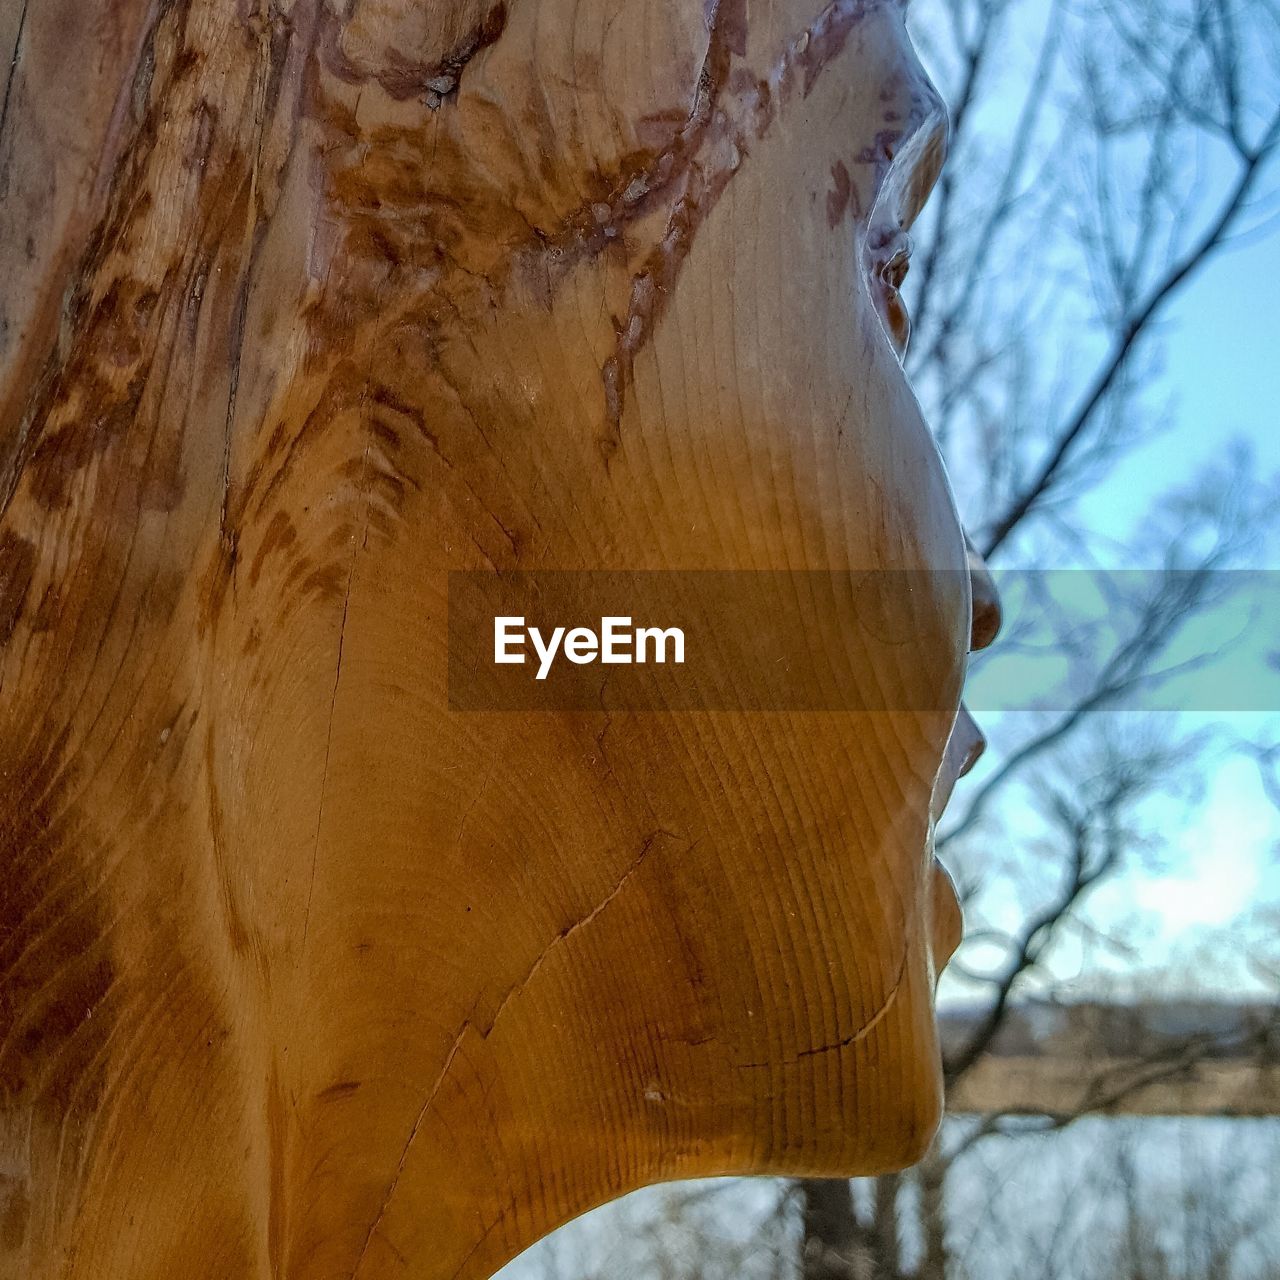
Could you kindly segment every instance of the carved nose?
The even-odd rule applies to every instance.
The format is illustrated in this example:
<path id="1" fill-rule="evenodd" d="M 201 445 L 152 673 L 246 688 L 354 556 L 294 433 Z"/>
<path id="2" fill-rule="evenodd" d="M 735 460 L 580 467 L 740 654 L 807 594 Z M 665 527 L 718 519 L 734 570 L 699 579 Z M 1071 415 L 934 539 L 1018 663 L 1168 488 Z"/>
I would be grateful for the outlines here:
<path id="1" fill-rule="evenodd" d="M 919 216 L 937 182 L 947 156 L 950 126 L 946 104 L 920 61 L 906 28 L 901 7 L 885 5 L 876 10 L 886 26 L 886 76 L 879 94 L 884 127 L 875 135 L 875 141 L 857 157 L 870 166 L 873 177 L 869 203 L 871 239 L 908 229 Z"/>
<path id="2" fill-rule="evenodd" d="M 928 91 L 926 97 L 927 105 L 920 114 L 917 136 L 913 139 L 912 154 L 908 177 L 905 183 L 900 219 L 904 227 L 911 226 L 924 208 L 939 178 L 948 154 L 950 124 L 946 107 L 926 76 L 922 79 Z"/>
<path id="3" fill-rule="evenodd" d="M 966 535 L 967 558 L 971 584 L 972 612 L 970 649 L 975 652 L 986 648 L 994 641 L 1002 625 L 1003 614 L 998 590 L 984 559 Z"/>

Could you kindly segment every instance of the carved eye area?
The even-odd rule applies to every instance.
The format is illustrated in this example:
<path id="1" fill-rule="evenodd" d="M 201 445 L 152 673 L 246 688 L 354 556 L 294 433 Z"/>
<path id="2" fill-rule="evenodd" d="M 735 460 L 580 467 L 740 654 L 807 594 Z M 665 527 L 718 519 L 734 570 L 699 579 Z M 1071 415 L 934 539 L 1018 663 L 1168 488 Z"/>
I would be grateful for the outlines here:
<path id="1" fill-rule="evenodd" d="M 905 354 L 910 332 L 910 319 L 900 294 L 900 290 L 908 273 L 912 246 L 909 237 L 899 228 L 894 235 L 884 237 L 884 247 L 881 251 L 893 250 L 882 262 L 875 274 L 880 284 L 878 303 L 892 342 L 900 357 Z"/>
<path id="2" fill-rule="evenodd" d="M 899 249 L 889 259 L 881 269 L 881 278 L 885 284 L 895 291 L 900 291 L 908 273 L 911 249 L 907 246 Z"/>

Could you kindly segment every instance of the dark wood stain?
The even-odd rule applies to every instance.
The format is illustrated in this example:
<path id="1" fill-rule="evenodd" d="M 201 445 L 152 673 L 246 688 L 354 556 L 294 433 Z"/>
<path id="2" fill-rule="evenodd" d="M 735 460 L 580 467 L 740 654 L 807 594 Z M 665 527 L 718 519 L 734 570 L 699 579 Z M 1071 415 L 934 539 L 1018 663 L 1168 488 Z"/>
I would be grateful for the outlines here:
<path id="1" fill-rule="evenodd" d="M 361 1082 L 354 1080 L 344 1080 L 335 1083 L 322 1090 L 317 1096 L 317 1100 L 323 1102 L 339 1101 L 349 1097 L 361 1088 Z"/>
<path id="2" fill-rule="evenodd" d="M 465 68 L 481 51 L 495 43 L 504 31 L 508 19 L 505 0 L 499 0 L 450 50 L 435 60 L 424 63 L 415 62 L 398 49 L 388 48 L 383 51 L 384 65 L 366 68 L 348 57 L 341 46 L 342 22 L 336 15 L 327 12 L 322 19 L 320 58 L 327 71 L 349 84 L 376 83 L 394 100 L 403 101 L 416 96 L 424 98 L 433 108 L 456 93 Z"/>
<path id="3" fill-rule="evenodd" d="M 836 161 L 831 170 L 833 185 L 827 194 L 826 205 L 828 227 L 834 229 L 840 224 L 849 208 L 853 189 L 851 178 L 848 170 L 842 161 Z"/>
<path id="4" fill-rule="evenodd" d="M 0 649 L 8 643 L 25 605 L 36 565 L 36 550 L 33 544 L 7 529 L 0 529 Z"/>
<path id="5" fill-rule="evenodd" d="M 25 1107 L 57 1116 L 60 1123 L 81 1126 L 96 1107 L 105 1079 L 105 1050 L 116 1018 L 112 993 L 116 978 L 115 958 L 108 938 L 109 914 L 92 868 L 100 854 L 92 830 L 73 799 L 78 789 L 64 756 L 66 733 L 19 744 L 12 736 L 0 741 L 0 775 L 7 782 L 0 808 L 0 854 L 4 892 L 0 899 L 0 1014 L 0 1109 Z"/>

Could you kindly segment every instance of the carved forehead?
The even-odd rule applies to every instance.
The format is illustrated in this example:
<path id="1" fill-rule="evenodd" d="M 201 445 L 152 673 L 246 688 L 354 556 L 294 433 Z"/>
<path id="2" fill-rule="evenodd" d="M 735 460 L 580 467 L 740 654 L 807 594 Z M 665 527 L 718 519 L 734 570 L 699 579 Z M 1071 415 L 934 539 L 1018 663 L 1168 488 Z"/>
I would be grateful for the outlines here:
<path id="1" fill-rule="evenodd" d="M 431 4 L 415 0 L 355 0 L 348 16 L 334 11 L 328 16 L 330 61 L 356 75 L 372 76 L 393 90 L 410 90 L 442 75 L 460 73 L 479 54 L 502 37 L 506 44 L 519 45 L 550 83 L 563 76 L 563 85 L 577 92 L 588 88 L 611 48 L 628 51 L 628 65 L 614 67 L 614 91 L 624 89 L 626 79 L 649 66 L 670 74 L 672 61 L 683 62 L 706 42 L 708 29 L 722 22 L 738 22 L 746 0 L 570 0 L 445 0 Z"/>
<path id="2" fill-rule="evenodd" d="M 545 149 L 606 157 L 649 142 L 636 133 L 656 121 L 684 120 L 697 108 L 699 92 L 726 87 L 730 75 L 753 78 L 766 93 L 787 69 L 804 71 L 804 96 L 808 96 L 810 69 L 855 46 L 863 63 L 856 77 L 869 90 L 879 71 L 896 75 L 897 51 L 870 52 L 882 35 L 867 39 L 879 15 L 901 16 L 901 0 L 675 0 L 444 0 L 331 0 L 334 7 L 325 11 L 318 46 L 321 73 L 364 91 L 381 89 L 393 104 L 434 109 L 454 105 L 465 92 L 486 104 L 491 125 L 541 136 Z M 383 113 L 374 100 L 364 101 L 366 120 Z M 410 118 L 391 109 L 395 124 L 410 124 Z"/>
<path id="3" fill-rule="evenodd" d="M 328 187 L 348 215 L 368 206 L 416 214 L 431 206 L 432 218 L 453 218 L 494 244 L 525 236 L 532 226 L 545 236 L 586 207 L 617 197 L 709 109 L 721 88 L 735 40 L 723 25 L 729 9 L 705 11 L 702 0 L 540 0 L 496 0 L 427 5 L 401 0 L 361 1 L 348 19 L 330 12 L 321 35 L 311 105 L 329 135 L 322 162 L 335 173 Z"/>

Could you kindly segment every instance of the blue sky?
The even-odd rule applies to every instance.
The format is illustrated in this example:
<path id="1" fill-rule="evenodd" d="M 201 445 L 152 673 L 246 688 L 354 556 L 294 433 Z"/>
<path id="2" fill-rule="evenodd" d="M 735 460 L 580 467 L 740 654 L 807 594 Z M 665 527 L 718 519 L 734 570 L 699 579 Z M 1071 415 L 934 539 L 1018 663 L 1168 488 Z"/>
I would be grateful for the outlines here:
<path id="1" fill-rule="evenodd" d="M 1253 237 L 1219 254 L 1172 302 L 1159 331 L 1166 358 L 1160 384 L 1171 396 L 1175 419 L 1169 431 L 1140 446 L 1123 459 L 1089 505 L 1090 516 L 1103 525 L 1145 505 L 1141 500 L 1192 474 L 1199 465 L 1221 455 L 1233 436 L 1247 440 L 1254 450 L 1261 475 L 1280 471 L 1280 236 L 1275 232 Z M 1257 567 L 1280 568 L 1280 549 L 1273 538 L 1250 559 Z"/>
<path id="2" fill-rule="evenodd" d="M 1256 671 L 1267 677 L 1262 712 L 1178 711 L 1107 712 L 1096 718 L 1110 732 L 1125 733 L 1139 723 L 1173 734 L 1208 733 L 1212 741 L 1191 767 L 1189 785 L 1144 803 L 1144 822 L 1157 835 L 1154 853 L 1130 857 L 1124 874 L 1093 892 L 1084 914 L 1093 928 L 1124 943 L 1120 950 L 1070 934 L 1056 952 L 1050 971 L 1066 992 L 1081 997 L 1110 993 L 1275 996 L 1275 983 L 1252 962 L 1260 952 L 1274 968 L 1280 957 L 1275 940 L 1280 916 L 1280 816 L 1263 791 L 1255 763 L 1238 749 L 1241 741 L 1280 742 L 1280 673 L 1261 667 L 1262 649 L 1276 640 L 1280 617 L 1269 611 L 1210 672 L 1206 686 L 1238 695 Z M 1280 278 L 1280 243 L 1275 238 L 1218 260 L 1170 312 L 1163 337 L 1167 359 L 1164 387 L 1174 396 L 1174 425 L 1123 460 L 1088 500 L 1088 518 L 1093 526 L 1123 535 L 1160 494 L 1221 453 L 1233 436 L 1248 439 L 1255 451 L 1259 476 L 1280 471 L 1280 443 L 1274 419 L 1280 400 L 1280 363 L 1275 354 L 1277 327 L 1268 296 Z M 1035 869 L 1031 813 L 1023 824 L 1012 814 L 1004 838 L 1027 848 L 992 849 L 992 873 L 1009 875 L 1009 886 L 987 899 L 987 920 L 1015 930 L 1026 911 L 1013 889 L 1023 875 L 1033 882 L 1058 873 Z M 1027 712 L 983 713 L 978 686 L 974 691 L 993 749 L 955 793 L 953 813 L 964 810 L 967 788 L 980 785 L 1002 753 L 1034 728 Z M 1251 567 L 1278 569 L 1276 530 L 1249 557 Z M 1192 645 L 1210 643 L 1211 625 L 1188 632 Z M 971 998 L 973 989 L 945 981 L 943 994 Z M 1270 589 L 1262 598 L 1274 608 L 1278 592 Z M 1237 633 L 1243 614 L 1236 613 L 1229 629 Z M 995 955 L 978 958 L 978 968 L 997 959 Z"/>
<path id="3" fill-rule="evenodd" d="M 1128 953 L 1074 938 L 1062 945 L 1054 969 L 1077 994 L 1088 994 L 1122 974 L 1135 979 L 1134 985 L 1172 996 L 1185 992 L 1275 992 L 1243 959 L 1242 938 L 1274 941 L 1280 919 L 1280 816 L 1266 798 L 1253 763 L 1232 748 L 1239 739 L 1280 741 L 1280 714 L 1182 714 L 1152 713 L 1168 731 L 1213 730 L 1215 743 L 1196 764 L 1199 792 L 1149 801 L 1145 814 L 1158 835 L 1159 852 L 1095 893 L 1086 912 L 1093 926 L 1135 944 Z M 1161 356 L 1148 407 L 1165 413 L 1168 428 L 1134 444 L 1081 503 L 1078 514 L 1086 527 L 1129 545 L 1162 494 L 1190 481 L 1207 465 L 1226 460 L 1233 441 L 1246 441 L 1252 452 L 1255 478 L 1280 477 L 1280 214 L 1264 194 L 1280 188 L 1280 163 L 1273 163 L 1259 185 L 1264 197 L 1246 223 L 1256 229 L 1217 254 L 1168 302 L 1153 337 Z M 981 131 L 998 141 L 1008 133 L 1026 87 L 1026 66 L 1037 48 L 1047 8 L 1023 5 L 982 110 Z M 993 909 L 998 923 L 1015 927 L 1023 912 L 1011 890 L 1018 877 L 1052 874 L 1035 868 L 1028 814 L 1026 849 L 992 850 L 1011 883 Z M 995 747 L 951 802 L 960 811 L 967 794 L 998 763 L 1000 748 L 1016 741 L 1029 727 L 1024 714 L 982 717 Z M 1225 190 L 1234 173 L 1223 156 L 1204 149 L 1184 157 L 1186 189 L 1207 192 L 1204 210 L 1212 208 L 1212 189 Z M 1272 526 L 1248 552 L 1243 563 L 1256 568 L 1280 569 L 1280 510 Z M 1060 343 L 1048 334 L 1046 366 L 1079 335 L 1063 332 Z M 1005 839 L 1019 840 L 1017 817 L 1011 819 Z M 1117 731 L 1125 728 L 1125 713 L 1114 713 Z M 1264 619 L 1274 636 L 1280 617 Z M 1277 913 L 1269 929 L 1264 915 L 1269 907 Z M 1266 703 L 1278 706 L 1274 688 Z"/>
<path id="4" fill-rule="evenodd" d="M 1199 466 L 1221 455 L 1233 436 L 1247 440 L 1255 452 L 1259 477 L 1280 471 L 1280 237 L 1273 233 L 1223 253 L 1176 298 L 1161 329 L 1166 361 L 1162 381 L 1172 398 L 1175 417 L 1170 429 L 1123 459 L 1094 497 L 1091 512 L 1102 523 L 1111 515 L 1120 523 L 1173 482 L 1192 476 Z M 1198 804 L 1167 806 L 1170 861 L 1160 872 L 1136 872 L 1095 899 L 1092 915 L 1117 926 L 1128 916 L 1147 913 L 1151 930 L 1140 964 L 1156 970 L 1169 961 L 1168 994 L 1182 988 L 1265 993 L 1269 984 L 1228 953 L 1248 913 L 1269 901 L 1280 901 L 1280 816 L 1267 800 L 1253 762 L 1224 750 L 1206 758 L 1204 799 Z M 1274 741 L 1280 734 L 1280 715 L 1175 716 L 1183 729 L 1217 725 L 1225 735 Z M 1249 554 L 1251 566 L 1280 569 L 1280 543 L 1275 530 Z M 1196 954 L 1212 948 L 1212 962 L 1194 963 Z M 1218 937 L 1229 943 L 1226 949 L 1212 947 Z"/>

